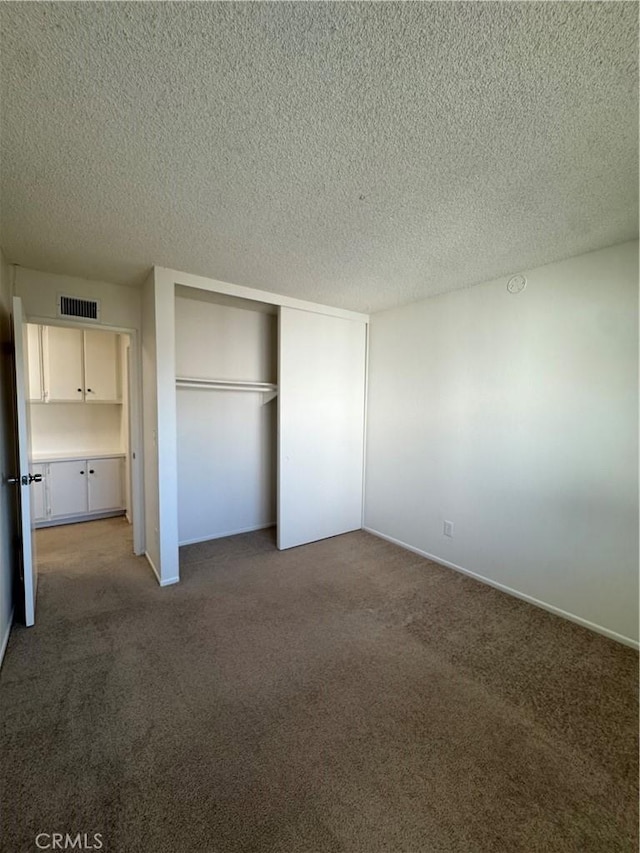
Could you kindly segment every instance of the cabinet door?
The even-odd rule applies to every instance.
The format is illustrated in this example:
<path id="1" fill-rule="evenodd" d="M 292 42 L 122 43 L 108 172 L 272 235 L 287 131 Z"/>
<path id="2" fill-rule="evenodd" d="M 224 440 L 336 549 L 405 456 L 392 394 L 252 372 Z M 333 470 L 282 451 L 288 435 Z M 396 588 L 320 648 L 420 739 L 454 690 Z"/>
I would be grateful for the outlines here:
<path id="1" fill-rule="evenodd" d="M 82 402 L 84 398 L 83 391 L 83 330 L 50 326 L 44 326 L 42 334 L 45 387 L 45 399 L 49 401 L 70 402 Z"/>
<path id="2" fill-rule="evenodd" d="M 84 332 L 85 396 L 86 401 L 116 401 L 120 400 L 118 376 L 118 335 L 110 332 L 95 330 L 89 330 Z"/>
<path id="3" fill-rule="evenodd" d="M 27 324 L 28 374 L 28 399 L 31 401 L 41 401 L 43 397 L 42 351 L 41 348 L 41 326 L 34 324 Z"/>
<path id="4" fill-rule="evenodd" d="M 40 474 L 43 478 L 40 483 L 34 482 L 30 485 L 31 495 L 31 507 L 32 519 L 36 522 L 46 520 L 46 484 L 47 464 L 31 464 L 30 469 L 31 473 L 35 475 Z"/>
<path id="5" fill-rule="evenodd" d="M 85 514 L 87 511 L 87 487 L 88 471 L 86 461 L 80 461 L 49 462 L 48 490 L 51 513 L 51 517 Z"/>
<path id="6" fill-rule="evenodd" d="M 90 512 L 119 509 L 123 508 L 122 483 L 122 458 L 109 458 L 105 459 L 88 459 L 88 507 Z"/>

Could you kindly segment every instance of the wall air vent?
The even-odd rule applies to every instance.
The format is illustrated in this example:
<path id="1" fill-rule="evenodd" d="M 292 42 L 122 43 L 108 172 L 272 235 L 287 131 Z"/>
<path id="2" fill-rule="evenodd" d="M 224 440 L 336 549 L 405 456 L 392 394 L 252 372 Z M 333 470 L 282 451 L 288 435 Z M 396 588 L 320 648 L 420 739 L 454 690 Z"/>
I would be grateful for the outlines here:
<path id="1" fill-rule="evenodd" d="M 58 296 L 58 316 L 63 317 L 74 317 L 89 320 L 99 321 L 100 317 L 100 304 L 98 300 L 90 300 L 62 295 Z"/>

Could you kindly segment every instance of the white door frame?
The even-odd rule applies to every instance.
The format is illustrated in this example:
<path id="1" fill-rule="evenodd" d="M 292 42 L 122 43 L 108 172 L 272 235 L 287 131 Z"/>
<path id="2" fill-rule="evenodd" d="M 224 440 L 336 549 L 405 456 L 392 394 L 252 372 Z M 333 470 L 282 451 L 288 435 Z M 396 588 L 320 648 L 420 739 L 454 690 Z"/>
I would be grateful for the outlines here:
<path id="1" fill-rule="evenodd" d="M 145 538 L 144 509 L 143 466 L 144 453 L 142 423 L 142 380 L 140 331 L 132 328 L 78 321 L 68 318 L 59 318 L 27 316 L 25 322 L 46 326 L 54 326 L 80 329 L 84 330 L 91 329 L 129 335 L 132 355 L 130 362 L 131 369 L 129 387 L 129 444 L 132 502 L 131 506 L 133 534 L 133 551 L 136 556 L 144 555 L 146 547 Z"/>

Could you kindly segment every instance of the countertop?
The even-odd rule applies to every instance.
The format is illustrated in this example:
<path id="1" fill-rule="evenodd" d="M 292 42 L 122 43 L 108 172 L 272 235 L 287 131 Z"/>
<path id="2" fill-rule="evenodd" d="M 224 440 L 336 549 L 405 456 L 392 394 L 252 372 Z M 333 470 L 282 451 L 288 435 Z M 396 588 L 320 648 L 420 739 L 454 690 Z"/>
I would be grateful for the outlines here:
<path id="1" fill-rule="evenodd" d="M 125 457 L 126 453 L 123 451 L 118 450 L 110 452 L 94 452 L 90 451 L 84 452 L 40 452 L 32 453 L 31 458 L 31 462 L 36 463 L 41 463 L 63 461 L 70 461 L 94 459 L 103 459 L 108 458 Z"/>

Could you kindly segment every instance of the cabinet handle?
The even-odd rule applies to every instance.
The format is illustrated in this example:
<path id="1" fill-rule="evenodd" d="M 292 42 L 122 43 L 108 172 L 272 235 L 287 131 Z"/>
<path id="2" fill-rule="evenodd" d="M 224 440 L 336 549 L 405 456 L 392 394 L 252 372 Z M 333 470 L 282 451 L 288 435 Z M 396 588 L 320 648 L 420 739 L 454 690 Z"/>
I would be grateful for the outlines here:
<path id="1" fill-rule="evenodd" d="M 83 471 L 82 469 L 80 472 L 81 475 L 84 475 L 85 473 L 84 469 Z"/>
<path id="2" fill-rule="evenodd" d="M 80 388 L 79 388 L 76 390 L 80 393 L 82 393 L 82 389 Z"/>
<path id="3" fill-rule="evenodd" d="M 90 474 L 94 474 L 94 472 L 95 474 L 94 469 L 90 469 L 89 472 Z"/>
<path id="4" fill-rule="evenodd" d="M 90 388 L 88 388 L 86 389 L 87 393 L 92 393 L 92 389 Z"/>

